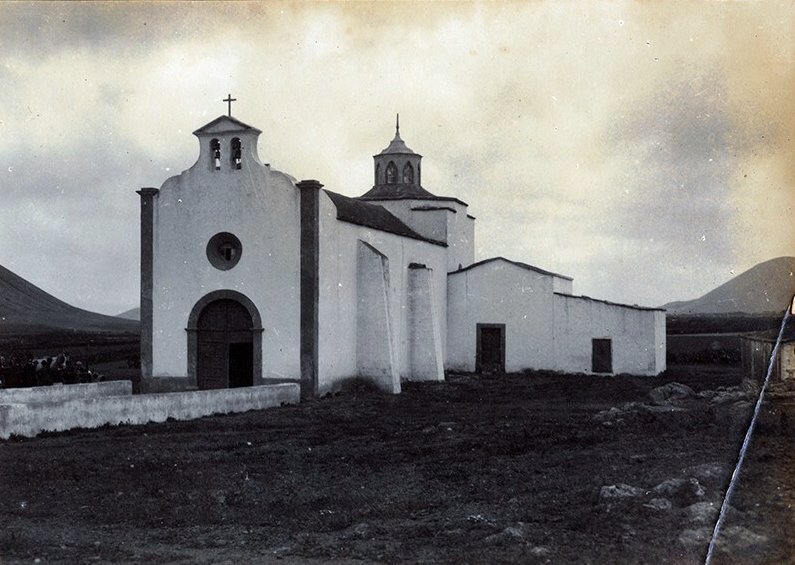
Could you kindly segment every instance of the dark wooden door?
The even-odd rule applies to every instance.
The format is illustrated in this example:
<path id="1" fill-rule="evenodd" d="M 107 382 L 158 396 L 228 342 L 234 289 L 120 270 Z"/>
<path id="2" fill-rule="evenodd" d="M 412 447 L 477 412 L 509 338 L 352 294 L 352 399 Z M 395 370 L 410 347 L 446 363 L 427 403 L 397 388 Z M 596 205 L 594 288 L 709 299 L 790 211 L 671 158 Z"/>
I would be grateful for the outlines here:
<path id="1" fill-rule="evenodd" d="M 592 372 L 599 373 L 612 373 L 612 348 L 611 339 L 592 339 Z"/>
<path id="2" fill-rule="evenodd" d="M 476 368 L 477 372 L 495 373 L 493 372 L 505 373 L 505 326 L 502 324 L 477 324 Z"/>
<path id="3" fill-rule="evenodd" d="M 197 385 L 199 389 L 209 389 L 226 388 L 232 386 L 251 386 L 253 382 L 253 356 L 252 319 L 246 308 L 234 300 L 222 299 L 208 304 L 200 314 L 197 324 Z"/>
<path id="4" fill-rule="evenodd" d="M 239 387 L 252 386 L 253 382 L 253 343 L 249 342 L 244 342 L 240 343 L 229 343 L 229 365 L 228 369 L 229 379 L 229 387 L 234 388 Z"/>

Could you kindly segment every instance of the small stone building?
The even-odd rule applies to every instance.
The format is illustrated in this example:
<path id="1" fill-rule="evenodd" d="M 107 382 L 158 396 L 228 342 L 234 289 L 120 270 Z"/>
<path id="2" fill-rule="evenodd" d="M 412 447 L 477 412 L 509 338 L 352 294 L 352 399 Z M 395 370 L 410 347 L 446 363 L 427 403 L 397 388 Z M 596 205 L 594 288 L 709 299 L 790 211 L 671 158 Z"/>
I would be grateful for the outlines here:
<path id="1" fill-rule="evenodd" d="M 766 377 L 770 361 L 778 336 L 778 330 L 772 330 L 768 332 L 758 332 L 741 337 L 741 357 L 744 376 L 763 382 Z M 791 380 L 795 381 L 795 318 L 790 317 L 788 324 L 783 333 L 779 351 L 772 368 L 771 378 L 772 382 Z"/>
<path id="2" fill-rule="evenodd" d="M 326 393 L 352 377 L 370 379 L 387 391 L 399 392 L 401 380 L 443 380 L 445 370 L 514 371 L 536 369 L 603 374 L 630 373 L 654 376 L 665 369 L 665 319 L 663 310 L 615 304 L 572 294 L 572 278 L 499 257 L 474 263 L 474 219 L 467 204 L 452 196 L 437 196 L 422 187 L 422 156 L 407 147 L 397 127 L 393 140 L 374 159 L 374 185 L 356 199 L 328 190 L 315 180 L 299 181 L 260 161 L 257 144 L 261 131 L 230 116 L 221 116 L 195 131 L 200 147 L 198 162 L 182 173 L 166 180 L 161 188 L 141 188 L 141 246 L 142 386 L 148 390 L 212 389 L 289 381 L 300 382 L 304 398 Z"/>

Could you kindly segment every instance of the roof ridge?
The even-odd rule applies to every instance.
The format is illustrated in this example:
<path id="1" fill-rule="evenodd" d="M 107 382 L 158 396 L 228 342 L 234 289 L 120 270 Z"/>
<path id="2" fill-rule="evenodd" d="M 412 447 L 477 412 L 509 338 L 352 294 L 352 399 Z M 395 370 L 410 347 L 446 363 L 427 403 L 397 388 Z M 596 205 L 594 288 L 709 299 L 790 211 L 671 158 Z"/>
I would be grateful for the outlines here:
<path id="1" fill-rule="evenodd" d="M 207 129 L 224 120 L 233 122 L 243 130 L 251 130 L 257 133 L 263 133 L 259 129 L 243 122 L 240 120 L 231 116 L 225 115 L 221 115 L 192 132 L 195 136 L 205 132 Z"/>
<path id="2" fill-rule="evenodd" d="M 418 233 L 384 207 L 376 203 L 367 202 L 355 197 L 349 197 L 323 188 L 337 209 L 337 219 L 340 220 L 402 236 L 420 240 L 438 245 L 447 246 L 445 242 L 426 237 Z"/>
<path id="3" fill-rule="evenodd" d="M 448 273 L 449 274 L 456 274 L 494 261 L 501 260 L 524 269 L 533 271 L 538 273 L 563 279 L 573 281 L 572 277 L 553 272 L 525 263 L 508 259 L 502 256 L 496 256 L 482 260 Z"/>

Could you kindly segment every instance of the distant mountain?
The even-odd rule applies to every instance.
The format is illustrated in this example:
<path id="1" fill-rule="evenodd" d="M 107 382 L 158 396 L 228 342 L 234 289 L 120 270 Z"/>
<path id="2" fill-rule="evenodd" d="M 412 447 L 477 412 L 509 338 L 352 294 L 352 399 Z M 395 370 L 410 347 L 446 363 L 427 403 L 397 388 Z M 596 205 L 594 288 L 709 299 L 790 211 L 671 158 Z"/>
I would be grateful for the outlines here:
<path id="1" fill-rule="evenodd" d="M 780 257 L 759 264 L 744 272 L 699 298 L 688 301 L 671 302 L 661 306 L 673 314 L 714 314 L 737 313 L 757 314 L 769 312 L 783 312 L 795 293 L 795 257 Z"/>
<path id="2" fill-rule="evenodd" d="M 140 308 L 136 307 L 116 315 L 115 317 L 125 319 L 131 320 L 140 321 Z"/>
<path id="3" fill-rule="evenodd" d="M 139 323 L 132 321 L 96 313 L 74 307 L 54 297 L 0 265 L 0 335 L 27 335 L 57 331 L 116 333 L 139 333 Z"/>

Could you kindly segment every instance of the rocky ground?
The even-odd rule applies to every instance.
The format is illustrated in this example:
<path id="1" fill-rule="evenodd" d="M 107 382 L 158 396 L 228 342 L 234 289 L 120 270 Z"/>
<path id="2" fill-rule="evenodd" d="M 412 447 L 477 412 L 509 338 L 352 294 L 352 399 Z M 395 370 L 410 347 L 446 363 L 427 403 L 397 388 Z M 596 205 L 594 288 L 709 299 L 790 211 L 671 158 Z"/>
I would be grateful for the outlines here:
<path id="1" fill-rule="evenodd" d="M 592 377 L 537 374 L 502 376 L 451 375 L 445 383 L 405 384 L 401 396 L 387 396 L 358 385 L 336 396 L 279 409 L 184 422 L 80 431 L 0 443 L 0 560 L 4 563 L 61 563 L 94 562 L 149 563 L 703 563 L 707 545 L 757 391 L 733 369 L 676 368 L 663 378 Z M 783 391 L 766 406 L 715 563 L 784 563 L 792 554 L 793 454 L 789 448 L 795 422 L 792 399 Z"/>

